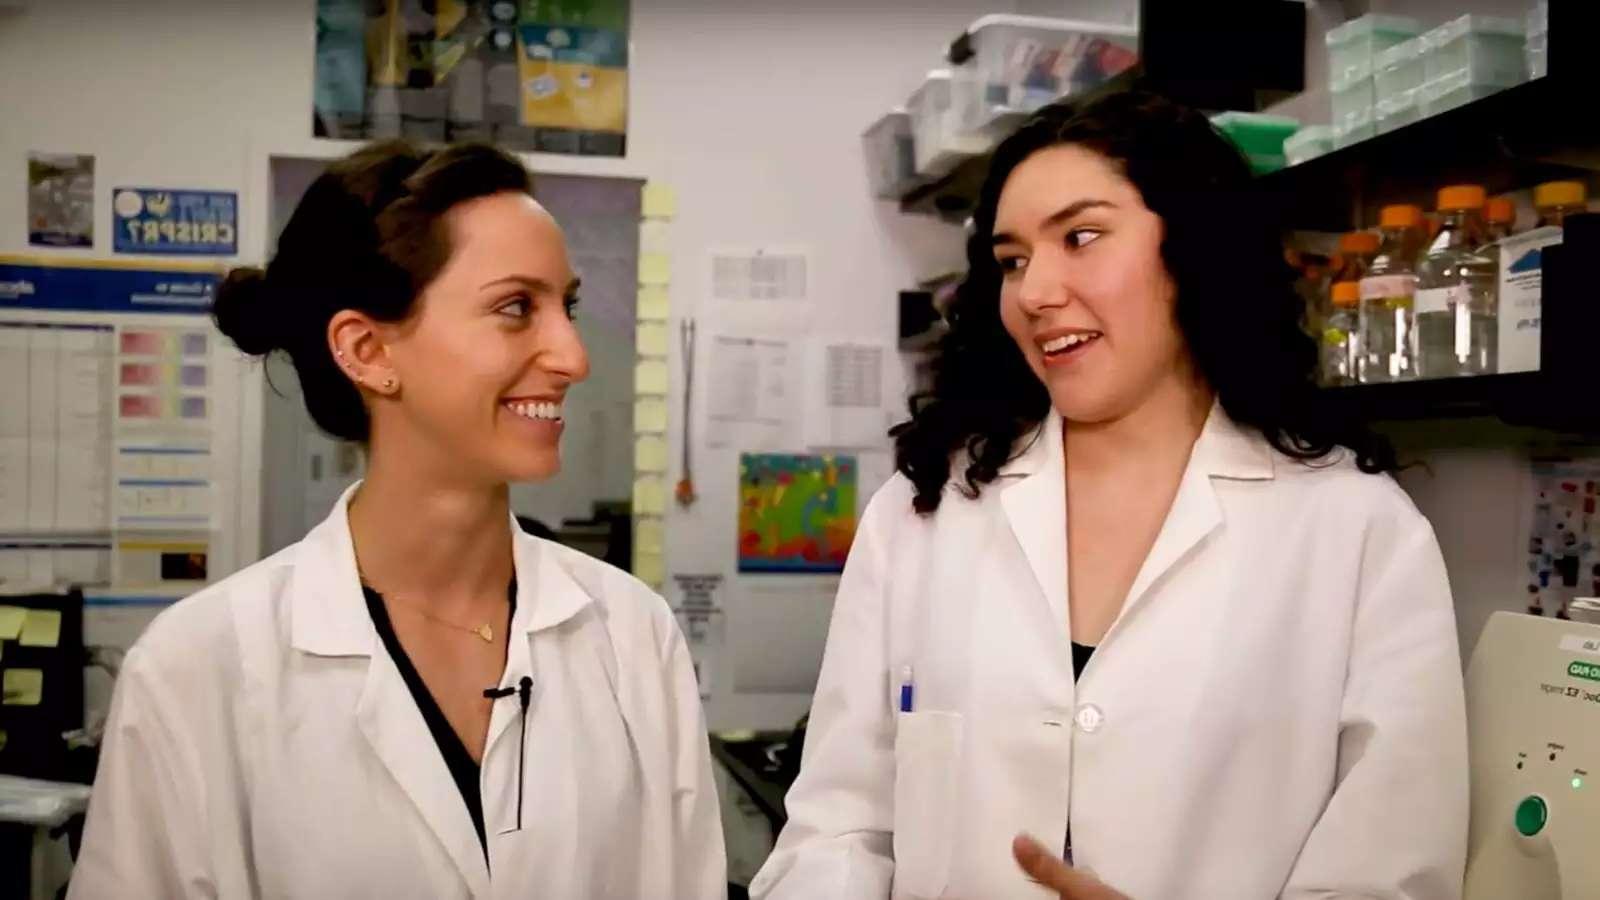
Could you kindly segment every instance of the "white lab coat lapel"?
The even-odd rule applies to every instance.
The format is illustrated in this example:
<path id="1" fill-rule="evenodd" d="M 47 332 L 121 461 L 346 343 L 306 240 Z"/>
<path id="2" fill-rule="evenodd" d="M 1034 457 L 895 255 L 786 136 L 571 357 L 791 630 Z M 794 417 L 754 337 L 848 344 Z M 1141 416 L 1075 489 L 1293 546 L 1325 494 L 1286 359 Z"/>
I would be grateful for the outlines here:
<path id="1" fill-rule="evenodd" d="M 1110 637 L 1150 593 L 1159 580 L 1180 563 L 1224 522 L 1213 479 L 1259 480 L 1273 478 L 1272 451 L 1262 443 L 1259 436 L 1247 433 L 1229 418 L 1218 403 L 1214 403 L 1199 437 L 1193 447 L 1173 503 L 1153 545 L 1141 566 L 1120 612 L 1106 638 Z"/>
<path id="2" fill-rule="evenodd" d="M 355 714 L 359 730 L 446 851 L 473 896 L 488 896 L 489 870 L 470 817 L 412 695 L 377 634 L 366 608 L 358 577 L 347 515 L 348 501 L 360 484 L 348 489 L 327 519 L 307 536 L 294 572 L 292 643 L 297 650 L 323 656 L 366 656 L 370 662 Z"/>
<path id="3" fill-rule="evenodd" d="M 1068 623 L 1066 508 L 1062 423 L 1061 417 L 1053 409 L 1017 454 L 1000 469 L 998 478 L 1001 503 L 1014 536 L 1020 545 L 1050 610 L 1053 622 Z"/>
<path id="4" fill-rule="evenodd" d="M 539 706 L 542 687 L 532 647 L 537 633 L 563 624 L 592 603 L 591 594 L 574 581 L 537 539 L 524 533 L 513 519 L 513 559 L 517 582 L 517 605 L 510 626 L 505 669 L 498 687 L 516 689 L 524 676 L 532 679 L 529 719 L 531 723 Z M 494 705 L 484 752 L 484 775 L 483 794 L 487 833 L 504 833 L 516 829 L 517 769 L 515 755 L 521 751 L 519 728 L 524 724 L 518 697 L 514 694 Z M 498 762 L 502 753 L 510 753 L 510 766 L 490 765 L 491 760 Z M 504 752 L 496 746 L 503 738 L 513 742 Z M 512 780 L 496 779 L 491 784 L 491 773 L 503 773 Z M 524 826 L 530 808 L 524 798 Z"/>

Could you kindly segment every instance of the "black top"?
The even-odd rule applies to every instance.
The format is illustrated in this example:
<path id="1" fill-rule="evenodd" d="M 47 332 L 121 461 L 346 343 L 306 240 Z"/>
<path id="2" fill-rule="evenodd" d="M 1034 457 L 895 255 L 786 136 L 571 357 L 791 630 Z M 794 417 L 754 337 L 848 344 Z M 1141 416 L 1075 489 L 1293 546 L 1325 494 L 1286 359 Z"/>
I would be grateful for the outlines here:
<path id="1" fill-rule="evenodd" d="M 1075 678 L 1081 678 L 1084 668 L 1095 650 L 1095 646 L 1072 642 L 1071 645 Z"/>
<path id="2" fill-rule="evenodd" d="M 407 686 L 466 805 L 487 861 L 488 857 L 486 833 L 480 788 L 480 767 L 451 725 L 398 640 L 381 595 L 370 587 L 362 585 L 368 610 L 376 630 Z M 507 620 L 507 631 L 516 607 L 516 581 L 513 577 L 508 591 L 509 609 Z"/>

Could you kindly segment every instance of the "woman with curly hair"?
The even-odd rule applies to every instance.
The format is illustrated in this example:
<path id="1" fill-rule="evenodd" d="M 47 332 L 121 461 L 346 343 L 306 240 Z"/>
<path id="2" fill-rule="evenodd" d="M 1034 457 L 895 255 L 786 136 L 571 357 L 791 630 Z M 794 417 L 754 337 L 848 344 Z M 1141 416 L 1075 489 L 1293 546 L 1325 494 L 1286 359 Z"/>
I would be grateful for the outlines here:
<path id="1" fill-rule="evenodd" d="M 967 277 L 953 306 L 932 390 L 894 432 L 898 473 L 869 504 L 838 595 L 799 779 L 788 796 L 789 823 L 752 893 L 767 898 L 1004 897 L 1161 898 L 1459 897 L 1463 873 L 1468 799 L 1464 703 L 1451 595 L 1433 530 L 1389 476 L 1395 456 L 1382 440 L 1323 411 L 1312 379 L 1317 359 L 1273 231 L 1240 154 L 1197 113 L 1137 91 L 1041 111 L 998 148 L 975 214 Z"/>

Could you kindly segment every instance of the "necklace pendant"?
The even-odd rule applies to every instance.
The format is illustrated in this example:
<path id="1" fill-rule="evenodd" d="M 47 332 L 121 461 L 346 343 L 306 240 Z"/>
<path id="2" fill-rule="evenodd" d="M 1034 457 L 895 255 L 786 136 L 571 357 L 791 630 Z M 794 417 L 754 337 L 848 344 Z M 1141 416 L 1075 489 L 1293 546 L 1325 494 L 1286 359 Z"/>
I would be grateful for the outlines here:
<path id="1" fill-rule="evenodd" d="M 492 643 L 494 638 L 493 630 L 490 624 L 484 623 L 473 632 L 485 642 Z"/>

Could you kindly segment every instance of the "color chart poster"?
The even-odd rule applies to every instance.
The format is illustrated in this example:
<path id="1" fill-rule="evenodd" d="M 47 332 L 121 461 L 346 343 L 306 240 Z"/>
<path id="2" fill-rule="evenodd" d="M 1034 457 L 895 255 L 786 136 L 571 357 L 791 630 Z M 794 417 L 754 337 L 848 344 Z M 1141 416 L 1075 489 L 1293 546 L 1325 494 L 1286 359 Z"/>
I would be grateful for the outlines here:
<path id="1" fill-rule="evenodd" d="M 738 546 L 738 572 L 745 573 L 832 574 L 841 573 L 855 532 L 858 471 L 854 456 L 765 454 L 742 454 L 740 464 Z"/>
<path id="2" fill-rule="evenodd" d="M 346 139 L 403 137 L 423 142 L 486 140 L 514 150 L 580 155 L 623 156 L 626 150 L 630 0 L 318 0 L 313 127 L 315 136 Z"/>

